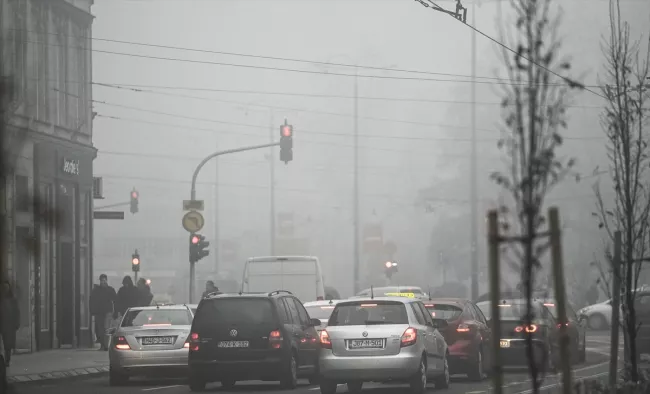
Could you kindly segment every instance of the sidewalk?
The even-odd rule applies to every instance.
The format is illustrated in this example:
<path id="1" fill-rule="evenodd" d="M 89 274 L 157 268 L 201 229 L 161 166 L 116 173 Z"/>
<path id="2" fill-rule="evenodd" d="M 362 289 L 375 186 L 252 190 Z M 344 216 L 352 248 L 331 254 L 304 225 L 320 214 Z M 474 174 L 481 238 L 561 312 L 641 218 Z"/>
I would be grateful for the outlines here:
<path id="1" fill-rule="evenodd" d="M 107 373 L 109 368 L 108 352 L 96 350 L 99 348 L 85 348 L 83 349 L 60 349 L 24 354 L 16 354 L 12 356 L 11 365 L 8 369 L 8 381 L 17 383 L 53 379 L 67 378 L 85 375 Z"/>

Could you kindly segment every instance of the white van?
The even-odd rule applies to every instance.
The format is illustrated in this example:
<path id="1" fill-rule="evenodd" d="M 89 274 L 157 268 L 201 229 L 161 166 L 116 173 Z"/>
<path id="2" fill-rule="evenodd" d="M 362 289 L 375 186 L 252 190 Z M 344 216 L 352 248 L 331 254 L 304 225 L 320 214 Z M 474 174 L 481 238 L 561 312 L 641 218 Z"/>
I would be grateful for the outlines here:
<path id="1" fill-rule="evenodd" d="M 244 268 L 242 283 L 242 292 L 270 292 L 276 290 L 286 290 L 291 292 L 303 302 L 319 300 L 324 300 L 325 294 L 321 267 L 317 257 L 309 256 L 270 256 L 268 257 L 256 257 L 248 259 Z"/>

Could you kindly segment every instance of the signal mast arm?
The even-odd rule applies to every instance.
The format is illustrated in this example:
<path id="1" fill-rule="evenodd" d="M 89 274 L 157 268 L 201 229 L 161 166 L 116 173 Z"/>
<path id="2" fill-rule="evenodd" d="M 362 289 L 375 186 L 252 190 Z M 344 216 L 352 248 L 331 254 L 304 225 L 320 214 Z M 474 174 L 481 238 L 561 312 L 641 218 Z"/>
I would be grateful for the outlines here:
<path id="1" fill-rule="evenodd" d="M 466 23 L 467 12 L 467 8 L 462 6 L 461 0 L 457 0 L 456 9 L 457 10 L 453 11 L 447 10 L 439 6 L 432 0 L 415 0 L 424 6 L 433 10 L 448 14 L 465 23 Z"/>

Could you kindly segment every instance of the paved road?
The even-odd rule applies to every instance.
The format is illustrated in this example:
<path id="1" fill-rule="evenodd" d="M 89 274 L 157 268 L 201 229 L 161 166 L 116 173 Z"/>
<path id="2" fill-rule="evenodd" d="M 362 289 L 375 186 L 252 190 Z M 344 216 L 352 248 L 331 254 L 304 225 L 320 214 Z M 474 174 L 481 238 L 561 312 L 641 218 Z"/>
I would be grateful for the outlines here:
<path id="1" fill-rule="evenodd" d="M 13 393 L 22 394 L 171 394 L 190 393 L 186 383 L 178 380 L 158 381 L 135 380 L 128 386 L 118 388 L 110 387 L 106 376 L 73 381 L 53 381 L 49 383 L 16 385 L 13 389 Z M 588 356 L 587 363 L 574 367 L 574 377 L 579 378 L 584 378 L 607 374 L 608 367 L 609 337 L 605 333 L 588 335 Z M 309 385 L 305 380 L 295 391 L 280 390 L 276 383 L 256 382 L 248 382 L 238 383 L 235 388 L 227 391 L 221 389 L 218 384 L 209 385 L 207 392 L 224 392 L 259 394 L 263 393 L 286 394 L 320 394 L 318 386 Z M 450 388 L 445 390 L 435 390 L 432 384 L 430 391 L 443 394 L 486 394 L 490 385 L 490 381 L 472 382 L 463 377 L 454 377 Z M 507 370 L 504 378 L 505 384 L 504 394 L 529 394 L 531 386 L 529 377 L 525 370 Z M 408 393 L 408 388 L 404 386 L 368 383 L 364 385 L 363 394 L 395 394 Z M 556 375 L 548 375 L 541 386 L 549 390 L 557 387 L 560 377 Z M 346 387 L 341 385 L 337 393 L 347 393 Z"/>

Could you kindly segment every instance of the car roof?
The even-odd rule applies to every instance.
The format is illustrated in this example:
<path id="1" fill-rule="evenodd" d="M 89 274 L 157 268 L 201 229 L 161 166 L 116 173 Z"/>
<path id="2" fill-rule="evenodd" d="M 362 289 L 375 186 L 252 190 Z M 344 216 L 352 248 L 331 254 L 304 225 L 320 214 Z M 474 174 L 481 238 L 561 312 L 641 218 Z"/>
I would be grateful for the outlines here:
<path id="1" fill-rule="evenodd" d="M 424 301 L 428 302 L 442 304 L 450 304 L 463 305 L 469 302 L 469 300 L 460 298 L 430 298 L 432 299 L 427 299 Z"/>
<path id="2" fill-rule="evenodd" d="M 220 299 L 243 298 L 256 298 L 260 299 L 265 298 L 270 298 L 280 296 L 284 296 L 288 295 L 293 296 L 293 293 L 285 290 L 276 290 L 269 292 L 255 292 L 223 293 L 217 294 L 213 293 L 202 299 L 205 300 Z"/>
<path id="3" fill-rule="evenodd" d="M 286 261 L 318 261 L 318 258 L 314 256 L 294 256 L 288 255 L 290 256 L 266 256 L 252 257 L 248 259 L 248 262 L 274 262 L 279 260 Z"/>
<path id="4" fill-rule="evenodd" d="M 358 298 L 340 301 L 337 305 L 346 304 L 355 304 L 359 302 L 366 302 L 370 303 L 378 301 L 391 301 L 403 303 L 409 303 L 418 301 L 422 301 L 418 298 L 396 297 L 358 297 Z"/>
<path id="5" fill-rule="evenodd" d="M 340 302 L 345 301 L 343 300 L 322 300 L 320 301 L 312 301 L 303 303 L 303 306 L 307 307 L 310 306 L 322 306 L 335 305 Z"/>
<path id="6" fill-rule="evenodd" d="M 130 311 L 153 310 L 186 310 L 190 307 L 184 304 L 167 304 L 165 305 L 155 305 L 149 306 L 133 307 L 129 308 Z"/>

